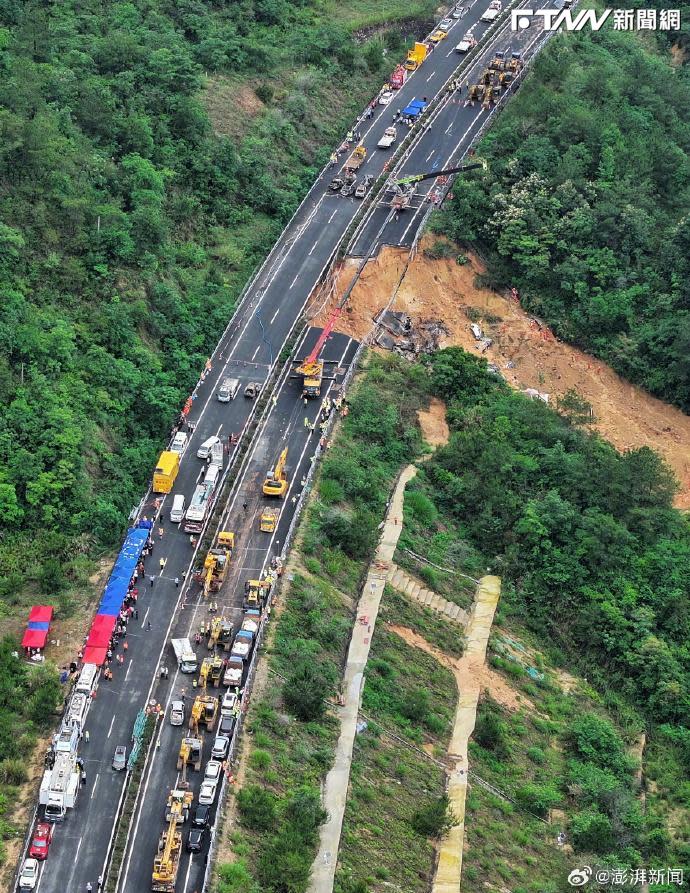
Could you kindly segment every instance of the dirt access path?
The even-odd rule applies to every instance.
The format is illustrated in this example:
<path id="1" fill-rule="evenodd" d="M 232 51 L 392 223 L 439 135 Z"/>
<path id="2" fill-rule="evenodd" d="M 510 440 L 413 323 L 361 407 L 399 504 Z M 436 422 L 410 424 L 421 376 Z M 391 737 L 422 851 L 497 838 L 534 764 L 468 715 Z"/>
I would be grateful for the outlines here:
<path id="1" fill-rule="evenodd" d="M 500 593 L 501 581 L 499 577 L 485 576 L 480 580 L 466 631 L 466 648 L 463 657 L 455 660 L 433 646 L 411 629 L 389 624 L 389 629 L 401 636 L 407 643 L 426 651 L 453 672 L 458 689 L 458 699 L 452 734 L 448 750 L 448 759 L 453 765 L 449 772 L 447 790 L 451 808 L 457 821 L 440 845 L 438 862 L 431 893 L 460 893 L 461 881 L 468 760 L 468 741 L 474 729 L 489 636 Z"/>
<path id="2" fill-rule="evenodd" d="M 476 275 L 485 269 L 475 257 L 462 267 L 453 259 L 432 260 L 424 256 L 424 249 L 435 237 L 425 236 L 419 252 L 410 265 L 391 309 L 407 312 L 414 322 L 431 319 L 441 319 L 450 333 L 439 346 L 460 346 L 472 353 L 478 352 L 468 324 L 476 319 L 495 344 L 483 355 L 499 367 L 509 384 L 517 389 L 533 388 L 549 394 L 552 403 L 572 388 L 592 405 L 596 421 L 593 428 L 621 451 L 648 446 L 661 454 L 674 471 L 681 487 L 675 502 L 679 508 L 690 509 L 690 418 L 621 378 L 603 363 L 575 348 L 556 340 L 548 328 L 539 326 L 519 305 L 488 289 L 477 288 L 474 283 Z M 367 266 L 354 290 L 349 307 L 338 322 L 338 329 L 359 338 L 371 330 L 374 316 L 387 304 L 403 268 L 406 253 L 399 249 L 384 249 Z M 348 284 L 357 261 L 346 261 L 339 274 L 334 292 L 313 321 L 313 325 L 322 325 Z M 322 298 L 314 300 L 318 307 Z"/>
<path id="3" fill-rule="evenodd" d="M 402 527 L 404 493 L 407 483 L 418 473 L 415 465 L 409 465 L 401 473 L 390 501 L 378 546 L 367 576 L 357 608 L 356 617 L 349 648 L 343 681 L 343 702 L 340 709 L 340 734 L 336 747 L 334 763 L 326 778 L 322 804 L 328 815 L 326 822 L 321 826 L 319 848 L 312 867 L 308 893 L 332 893 L 349 782 L 354 741 L 366 666 L 381 598 L 386 584 L 388 567 L 393 558 Z"/>

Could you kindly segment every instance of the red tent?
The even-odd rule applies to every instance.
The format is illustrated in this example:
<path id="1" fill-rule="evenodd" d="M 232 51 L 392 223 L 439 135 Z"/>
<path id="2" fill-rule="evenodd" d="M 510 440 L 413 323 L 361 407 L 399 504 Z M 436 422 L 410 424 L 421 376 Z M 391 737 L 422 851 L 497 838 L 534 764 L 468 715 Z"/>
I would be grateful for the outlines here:
<path id="1" fill-rule="evenodd" d="M 43 649 L 45 646 L 54 609 L 50 606 L 33 606 L 30 613 L 26 630 L 21 643 L 23 648 L 28 649 Z"/>
<path id="2" fill-rule="evenodd" d="M 94 619 L 86 644 L 87 648 L 90 646 L 107 649 L 110 641 L 115 624 L 116 618 L 108 615 L 97 615 Z"/>
<path id="3" fill-rule="evenodd" d="M 93 664 L 100 666 L 105 662 L 107 651 L 106 647 L 87 646 L 84 650 L 83 661 L 85 663 Z"/>

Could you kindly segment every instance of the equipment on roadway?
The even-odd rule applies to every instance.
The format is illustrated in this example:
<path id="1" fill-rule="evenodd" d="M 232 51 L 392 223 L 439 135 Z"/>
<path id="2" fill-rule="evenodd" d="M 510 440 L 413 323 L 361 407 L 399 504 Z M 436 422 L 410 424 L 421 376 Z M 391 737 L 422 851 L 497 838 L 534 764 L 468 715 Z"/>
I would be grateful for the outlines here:
<path id="1" fill-rule="evenodd" d="M 160 456 L 153 475 L 153 484 L 152 488 L 154 493 L 168 493 L 171 491 L 179 471 L 180 463 L 180 453 L 169 451 L 163 451 Z"/>
<path id="2" fill-rule="evenodd" d="M 485 23 L 493 23 L 498 17 L 501 14 L 502 8 L 501 0 L 492 0 L 492 1 L 486 11 L 481 15 L 480 20 Z"/>
<path id="3" fill-rule="evenodd" d="M 275 531 L 279 516 L 279 510 L 272 508 L 264 508 L 260 516 L 259 528 L 261 532 L 267 532 L 271 533 Z"/>
<path id="4" fill-rule="evenodd" d="M 343 178 L 339 176 L 335 176 L 330 182 L 328 188 L 331 192 L 337 193 L 341 190 L 344 184 Z"/>
<path id="5" fill-rule="evenodd" d="M 324 366 L 326 362 L 337 362 L 320 359 L 321 350 L 332 332 L 336 322 L 349 295 L 346 295 L 340 305 L 334 309 L 308 357 L 299 363 L 294 370 L 297 375 L 303 376 L 303 383 L 302 396 L 308 398 L 316 398 L 320 396 L 322 383 L 324 379 Z"/>
<path id="6" fill-rule="evenodd" d="M 367 155 L 367 149 L 361 144 L 354 149 L 344 166 L 344 170 L 347 172 L 355 172 L 361 167 L 365 160 Z"/>
<path id="7" fill-rule="evenodd" d="M 287 490 L 288 484 L 285 469 L 288 453 L 288 449 L 286 446 L 281 453 L 274 468 L 269 471 L 264 481 L 262 491 L 264 495 L 276 497 L 280 498 L 284 496 Z"/>
<path id="8" fill-rule="evenodd" d="M 391 75 L 389 82 L 390 87 L 394 90 L 400 89 L 404 84 L 407 77 L 407 72 L 403 64 L 397 66 Z"/>
<path id="9" fill-rule="evenodd" d="M 171 642 L 180 672 L 185 673 L 194 673 L 197 671 L 198 663 L 196 655 L 188 638 L 184 639 L 172 639 Z"/>
<path id="10" fill-rule="evenodd" d="M 184 815 L 184 798 L 174 798 L 167 814 L 169 823 L 167 829 L 161 833 L 159 841 L 157 854 L 154 860 L 151 890 L 163 893 L 174 893 L 179 865 L 182 837 L 176 826 L 180 821 L 180 815 Z M 183 793 L 172 791 L 171 798 L 177 793 Z"/>
<path id="11" fill-rule="evenodd" d="M 389 126 L 384 132 L 384 133 L 377 143 L 378 148 L 386 149 L 391 147 L 397 139 L 397 130 L 395 126 Z"/>
<path id="12" fill-rule="evenodd" d="M 400 212 L 409 206 L 411 199 L 416 190 L 416 184 L 425 180 L 465 172 L 482 167 L 486 169 L 486 161 L 478 161 L 473 163 L 452 168 L 432 171 L 427 173 L 411 175 L 392 181 L 391 186 L 394 192 L 391 207 Z"/>
<path id="13" fill-rule="evenodd" d="M 166 821 L 170 821 L 174 817 L 177 824 L 183 824 L 187 819 L 189 815 L 189 810 L 193 800 L 194 795 L 192 791 L 175 790 L 171 790 L 167 800 L 165 817 Z"/>
<path id="14" fill-rule="evenodd" d="M 404 68 L 408 71 L 412 72 L 417 70 L 426 58 L 428 54 L 428 47 L 425 43 L 415 42 L 414 47 L 408 51 L 407 58 L 404 64 Z"/>
<path id="15" fill-rule="evenodd" d="M 261 609 L 264 600 L 270 590 L 272 581 L 270 577 L 267 577 L 262 580 L 247 580 L 244 585 L 245 593 L 243 603 L 243 610 L 254 609 Z"/>
<path id="16" fill-rule="evenodd" d="M 456 52 L 461 53 L 465 53 L 471 50 L 476 46 L 477 42 L 473 35 L 468 32 L 464 36 L 460 42 L 455 48 Z"/>
<path id="17" fill-rule="evenodd" d="M 202 723 L 209 732 L 213 730 L 216 721 L 218 709 L 218 699 L 210 695 L 198 695 L 195 699 L 192 709 L 190 720 L 190 727 L 195 733 Z"/>
<path id="18" fill-rule="evenodd" d="M 501 72 L 506 69 L 506 64 L 505 53 L 500 51 L 496 51 L 493 58 L 488 66 L 489 70 Z"/>
<path id="19" fill-rule="evenodd" d="M 365 197 L 373 181 L 373 175 L 366 175 L 362 181 L 357 187 L 354 192 L 355 198 L 361 199 Z"/>
<path id="20" fill-rule="evenodd" d="M 196 736 L 187 736 L 182 739 L 180 747 L 177 763 L 178 770 L 190 765 L 197 771 L 201 769 L 202 751 L 202 742 L 200 738 Z"/>
<path id="21" fill-rule="evenodd" d="M 80 784 L 81 769 L 77 753 L 78 745 L 81 729 L 79 722 L 66 719 L 59 733 L 55 735 L 46 758 L 46 767 L 39 790 L 39 803 L 45 807 L 44 812 L 45 821 L 53 823 L 63 822 L 68 809 L 75 806 Z M 76 693 L 73 697 L 83 697 L 82 693 Z"/>

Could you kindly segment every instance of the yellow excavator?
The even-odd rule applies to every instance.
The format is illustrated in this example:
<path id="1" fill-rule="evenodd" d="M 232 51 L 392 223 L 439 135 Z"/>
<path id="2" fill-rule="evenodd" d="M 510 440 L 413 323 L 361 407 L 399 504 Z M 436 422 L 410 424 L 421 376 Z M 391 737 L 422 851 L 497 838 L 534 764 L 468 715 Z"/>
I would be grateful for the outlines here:
<path id="1" fill-rule="evenodd" d="M 285 470 L 288 452 L 287 446 L 281 453 L 274 468 L 269 471 L 263 484 L 263 494 L 267 496 L 271 496 L 280 498 L 284 496 L 287 490 L 288 483 Z"/>
<path id="2" fill-rule="evenodd" d="M 247 580 L 244 585 L 245 593 L 243 603 L 243 611 L 251 608 L 260 609 L 264 598 L 270 590 L 272 581 L 270 577 L 266 577 L 262 580 Z"/>
<path id="3" fill-rule="evenodd" d="M 196 731 L 183 738 L 180 747 L 177 763 L 177 769 L 186 773 L 186 768 L 189 764 L 198 772 L 201 767 L 202 751 L 203 741 L 196 735 Z"/>
<path id="4" fill-rule="evenodd" d="M 277 509 L 269 508 L 264 508 L 261 514 L 260 519 L 259 528 L 261 532 L 274 532 L 276 528 L 279 516 L 279 512 Z"/>
<path id="5" fill-rule="evenodd" d="M 173 802 L 168 812 L 169 820 L 167 829 L 161 833 L 153 868 L 151 890 L 160 893 L 174 893 L 180 858 L 182 837 L 177 827 L 180 820 L 180 816 L 184 814 L 183 805 L 183 800 L 179 799 Z"/>
<path id="6" fill-rule="evenodd" d="M 208 695 L 198 695 L 195 699 L 192 709 L 190 719 L 190 730 L 195 734 L 197 733 L 200 725 L 204 724 L 210 733 L 214 728 L 218 712 L 218 698 Z"/>
<path id="7" fill-rule="evenodd" d="M 200 667 L 198 684 L 202 691 L 205 691 L 207 686 L 208 678 L 211 672 L 212 660 L 211 656 L 203 659 Z"/>

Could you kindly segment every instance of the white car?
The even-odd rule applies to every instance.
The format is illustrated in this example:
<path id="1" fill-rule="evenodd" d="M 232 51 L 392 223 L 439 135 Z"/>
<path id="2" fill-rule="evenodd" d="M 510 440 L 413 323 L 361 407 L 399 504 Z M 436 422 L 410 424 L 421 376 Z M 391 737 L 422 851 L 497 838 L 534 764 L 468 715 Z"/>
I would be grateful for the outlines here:
<path id="1" fill-rule="evenodd" d="M 467 12 L 467 8 L 461 5 L 457 5 L 453 10 L 451 14 L 452 18 L 459 19 L 463 17 Z"/>
<path id="2" fill-rule="evenodd" d="M 450 18 L 445 18 L 438 24 L 437 29 L 443 31 L 448 32 L 454 24 L 453 20 Z"/>
<path id="3" fill-rule="evenodd" d="M 213 759 L 222 760 L 226 758 L 229 749 L 230 739 L 225 735 L 217 735 L 214 741 L 211 754 Z"/>
<path id="4" fill-rule="evenodd" d="M 176 726 L 181 726 L 184 724 L 185 714 L 185 710 L 184 703 L 180 700 L 176 700 L 171 703 L 170 720 L 171 725 Z"/>
<path id="5" fill-rule="evenodd" d="M 379 105 L 387 106 L 392 100 L 394 95 L 393 91 L 389 90 L 384 90 L 379 96 L 378 101 Z"/>
<path id="6" fill-rule="evenodd" d="M 219 780 L 222 770 L 222 765 L 220 761 L 211 759 L 206 765 L 205 770 L 205 780 L 216 782 Z"/>
<path id="7" fill-rule="evenodd" d="M 198 801 L 202 805 L 210 805 L 214 803 L 217 789 L 217 782 L 215 781 L 206 780 L 201 784 Z"/>
<path id="8" fill-rule="evenodd" d="M 481 340 L 483 336 L 482 330 L 480 326 L 474 323 L 473 322 L 470 326 L 471 331 L 473 335 L 476 340 Z"/>
<path id="9" fill-rule="evenodd" d="M 24 861 L 18 882 L 19 890 L 33 890 L 36 886 L 39 874 L 39 862 L 34 858 L 28 858 Z"/>
<path id="10" fill-rule="evenodd" d="M 455 48 L 456 52 L 461 53 L 469 52 L 468 51 L 476 46 L 476 39 L 472 35 L 468 33 L 463 38 L 460 42 Z"/>
<path id="11" fill-rule="evenodd" d="M 238 699 L 237 693 L 229 689 L 224 695 L 221 706 L 221 715 L 225 715 L 233 713 Z"/>

